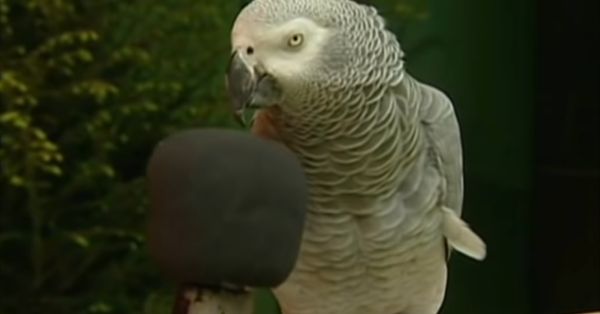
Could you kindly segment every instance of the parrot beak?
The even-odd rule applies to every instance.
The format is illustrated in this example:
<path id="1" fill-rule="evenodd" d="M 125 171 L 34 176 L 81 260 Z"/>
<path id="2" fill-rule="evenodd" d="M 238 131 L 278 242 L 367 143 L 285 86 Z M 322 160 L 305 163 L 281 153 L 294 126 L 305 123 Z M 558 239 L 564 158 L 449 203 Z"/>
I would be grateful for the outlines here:
<path id="1" fill-rule="evenodd" d="M 236 119 L 242 126 L 246 126 L 245 113 L 247 108 L 255 109 L 262 108 L 278 102 L 281 96 L 281 90 L 279 85 L 273 76 L 268 73 L 259 66 L 250 66 L 247 61 L 243 58 L 239 52 L 235 51 L 232 55 L 229 64 L 227 72 L 226 83 L 229 94 L 234 115 Z"/>

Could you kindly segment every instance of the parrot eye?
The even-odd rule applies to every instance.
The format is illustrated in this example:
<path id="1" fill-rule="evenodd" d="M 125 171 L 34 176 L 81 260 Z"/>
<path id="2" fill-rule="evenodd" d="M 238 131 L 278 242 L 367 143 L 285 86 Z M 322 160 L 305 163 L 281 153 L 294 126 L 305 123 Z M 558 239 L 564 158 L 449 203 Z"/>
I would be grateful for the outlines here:
<path id="1" fill-rule="evenodd" d="M 289 38 L 288 42 L 288 46 L 291 47 L 296 47 L 300 46 L 303 42 L 303 40 L 304 38 L 302 34 L 294 34 Z"/>

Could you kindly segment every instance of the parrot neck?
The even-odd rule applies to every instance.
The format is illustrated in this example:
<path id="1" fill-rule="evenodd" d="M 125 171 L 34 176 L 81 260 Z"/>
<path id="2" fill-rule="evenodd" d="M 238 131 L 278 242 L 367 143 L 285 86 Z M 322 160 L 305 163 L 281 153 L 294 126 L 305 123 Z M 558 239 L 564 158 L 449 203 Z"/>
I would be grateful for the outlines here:
<path id="1" fill-rule="evenodd" d="M 394 87 L 372 86 L 335 95 L 336 101 L 325 104 L 314 104 L 305 107 L 313 109 L 302 113 L 281 111 L 277 117 L 279 134 L 282 141 L 299 156 L 311 185 L 312 200 L 325 202 L 334 201 L 341 196 L 379 201 L 383 198 L 390 198 L 395 194 L 407 168 L 412 168 L 418 158 L 419 146 L 423 143 L 420 129 L 407 121 L 413 117 L 415 112 L 407 112 L 399 102 L 403 99 L 396 95 L 404 82 Z"/>

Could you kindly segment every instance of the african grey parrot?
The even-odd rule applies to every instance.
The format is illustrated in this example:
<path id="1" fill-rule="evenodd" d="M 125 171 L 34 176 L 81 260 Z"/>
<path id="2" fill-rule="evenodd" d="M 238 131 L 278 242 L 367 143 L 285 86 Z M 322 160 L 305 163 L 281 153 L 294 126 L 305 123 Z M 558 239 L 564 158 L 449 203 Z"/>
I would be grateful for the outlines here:
<path id="1" fill-rule="evenodd" d="M 292 272 L 285 282 L 273 290 L 284 314 L 437 314 L 445 294 L 448 254 L 452 248 L 476 260 L 485 259 L 486 245 L 460 217 L 463 199 L 462 153 L 459 127 L 451 102 L 444 93 L 413 78 L 405 70 L 401 46 L 375 8 L 347 0 L 254 0 L 241 11 L 234 24 L 231 36 L 232 54 L 226 81 L 235 111 L 241 116 L 248 107 L 255 110 L 253 129 L 255 134 L 278 141 L 295 153 L 301 162 L 309 184 L 309 204 L 299 256 Z"/>

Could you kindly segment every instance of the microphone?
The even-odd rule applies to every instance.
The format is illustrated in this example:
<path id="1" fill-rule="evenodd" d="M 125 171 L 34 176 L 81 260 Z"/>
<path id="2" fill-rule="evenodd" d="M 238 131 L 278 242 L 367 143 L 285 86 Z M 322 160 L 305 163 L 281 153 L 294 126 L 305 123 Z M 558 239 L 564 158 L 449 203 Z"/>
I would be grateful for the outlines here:
<path id="1" fill-rule="evenodd" d="M 226 313 L 241 314 L 251 308 L 250 287 L 276 287 L 288 277 L 298 256 L 308 198 L 307 184 L 302 167 L 295 155 L 281 144 L 256 137 L 240 131 L 209 129 L 194 129 L 175 134 L 160 142 L 155 148 L 149 161 L 147 171 L 150 205 L 147 229 L 149 252 L 162 273 L 181 287 L 173 313 Z"/>

